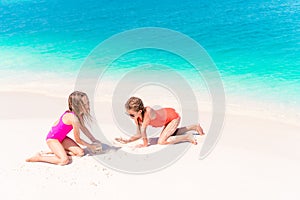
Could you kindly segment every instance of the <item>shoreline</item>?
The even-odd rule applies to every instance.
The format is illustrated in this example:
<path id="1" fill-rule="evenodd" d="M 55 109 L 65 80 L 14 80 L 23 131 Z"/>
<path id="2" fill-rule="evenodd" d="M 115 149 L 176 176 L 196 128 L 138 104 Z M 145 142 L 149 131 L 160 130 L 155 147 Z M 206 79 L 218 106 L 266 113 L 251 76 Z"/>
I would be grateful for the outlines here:
<path id="1" fill-rule="evenodd" d="M 0 82 L 1 86 L 0 91 L 2 97 L 4 94 L 20 96 L 16 94 L 40 95 L 47 96 L 51 98 L 67 99 L 67 97 L 74 89 L 79 71 L 61 73 L 53 71 L 44 72 L 22 71 L 22 69 L 19 73 L 12 71 L 5 70 L 0 70 L 2 73 Z M 295 100 L 283 102 L 275 97 L 262 98 L 258 98 L 251 93 L 242 95 L 244 94 L 227 93 L 226 85 L 231 86 L 233 83 L 223 81 L 225 92 L 225 114 L 234 114 L 257 117 L 257 118 L 268 119 L 287 123 L 297 125 L 300 120 L 300 107 Z M 118 73 L 108 73 L 108 76 L 102 77 L 100 86 L 98 81 L 95 90 L 94 98 L 96 103 L 110 103 L 114 94 L 112 92 L 116 87 L 117 83 L 124 78 Z M 202 79 L 198 84 L 192 86 L 190 81 L 189 85 L 196 97 L 199 111 L 206 111 L 211 113 L 213 109 L 211 106 L 212 102 L 210 94 L 205 85 Z M 157 95 L 148 88 L 148 94 L 143 95 L 149 99 L 149 103 L 152 104 L 151 99 L 156 99 Z M 162 99 L 166 105 L 174 100 L 176 96 L 169 94 L 169 96 L 162 97 Z M 155 103 L 152 105 L 162 105 L 159 103 Z M 130 83 L 125 81 L 125 85 Z M 134 87 L 132 84 L 128 87 Z M 166 95 L 166 89 L 163 94 Z M 132 88 L 133 90 L 138 88 Z"/>

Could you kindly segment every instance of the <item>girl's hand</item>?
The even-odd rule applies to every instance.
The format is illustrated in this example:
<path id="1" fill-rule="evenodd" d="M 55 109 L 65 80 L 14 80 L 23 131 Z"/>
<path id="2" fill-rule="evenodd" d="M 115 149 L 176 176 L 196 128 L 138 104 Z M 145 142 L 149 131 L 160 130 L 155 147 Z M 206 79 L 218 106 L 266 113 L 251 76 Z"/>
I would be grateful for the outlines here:
<path id="1" fill-rule="evenodd" d="M 102 151 L 102 146 L 100 142 L 94 142 L 90 145 L 89 146 L 88 148 L 94 153 L 98 153 Z"/>
<path id="2" fill-rule="evenodd" d="M 121 138 L 115 138 L 116 141 L 119 142 L 123 144 L 127 144 L 129 141 L 125 139 Z"/>

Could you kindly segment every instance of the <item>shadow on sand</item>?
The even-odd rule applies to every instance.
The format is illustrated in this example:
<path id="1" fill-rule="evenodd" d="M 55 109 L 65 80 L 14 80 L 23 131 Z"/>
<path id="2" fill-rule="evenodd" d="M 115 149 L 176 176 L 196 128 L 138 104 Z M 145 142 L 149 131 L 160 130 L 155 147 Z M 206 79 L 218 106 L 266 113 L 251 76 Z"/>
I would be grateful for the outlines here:
<path id="1" fill-rule="evenodd" d="M 113 146 L 103 143 L 102 144 L 102 151 L 94 152 L 93 153 L 90 149 L 86 148 L 84 149 L 85 155 L 89 155 L 91 156 L 104 154 L 108 153 L 112 153 L 117 151 L 122 148 L 120 147 Z"/>

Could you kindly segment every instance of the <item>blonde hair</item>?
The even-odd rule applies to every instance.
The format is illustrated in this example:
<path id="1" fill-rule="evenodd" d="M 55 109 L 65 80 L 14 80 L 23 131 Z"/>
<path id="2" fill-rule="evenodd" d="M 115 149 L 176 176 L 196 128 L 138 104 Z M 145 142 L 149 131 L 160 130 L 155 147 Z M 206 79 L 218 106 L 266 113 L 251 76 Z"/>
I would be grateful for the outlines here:
<path id="1" fill-rule="evenodd" d="M 85 103 L 84 105 L 83 98 L 85 97 L 89 104 L 89 100 L 87 95 L 86 94 L 86 93 L 78 91 L 75 91 L 69 95 L 68 102 L 69 110 L 73 112 L 77 117 L 78 118 L 81 125 L 84 126 L 85 126 L 85 122 L 93 120 L 90 114 L 90 110 L 86 108 Z"/>

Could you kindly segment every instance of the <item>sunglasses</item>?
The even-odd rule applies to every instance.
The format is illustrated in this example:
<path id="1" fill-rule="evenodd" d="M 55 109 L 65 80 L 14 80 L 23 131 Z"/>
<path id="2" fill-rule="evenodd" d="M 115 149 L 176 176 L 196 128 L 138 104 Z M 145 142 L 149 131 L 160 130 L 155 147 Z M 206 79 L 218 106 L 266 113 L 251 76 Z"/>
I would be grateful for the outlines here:
<path id="1" fill-rule="evenodd" d="M 134 114 L 130 114 L 126 112 L 125 113 L 125 114 L 133 118 L 136 116 Z"/>

